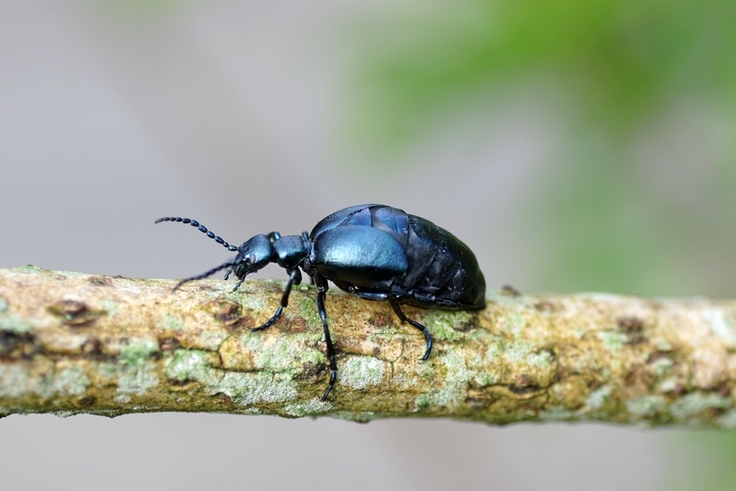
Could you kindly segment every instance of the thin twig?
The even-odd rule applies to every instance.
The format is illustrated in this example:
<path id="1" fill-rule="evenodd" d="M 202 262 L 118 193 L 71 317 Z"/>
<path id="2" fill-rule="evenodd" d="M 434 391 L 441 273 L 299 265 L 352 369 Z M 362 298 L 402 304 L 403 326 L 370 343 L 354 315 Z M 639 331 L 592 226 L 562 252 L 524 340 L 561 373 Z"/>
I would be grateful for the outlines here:
<path id="1" fill-rule="evenodd" d="M 424 323 L 435 338 L 435 349 L 429 360 L 421 361 L 425 341 L 415 328 L 400 324 L 387 303 L 366 302 L 334 289 L 327 296 L 327 310 L 338 353 L 339 382 L 327 401 L 319 400 L 329 377 L 320 322 L 315 306 L 316 288 L 303 285 L 296 287 L 283 318 L 264 332 L 249 331 L 269 318 L 277 308 L 283 283 L 276 281 L 249 281 L 237 292 L 231 292 L 232 284 L 217 280 L 195 281 L 172 293 L 176 281 L 115 278 L 27 267 L 0 271 L 0 414 L 36 413 L 116 415 L 141 412 L 168 411 L 267 414 L 295 417 L 322 415 L 363 421 L 389 417 L 446 417 L 500 424 L 522 421 L 601 421 L 640 425 L 695 424 L 730 428 L 736 426 L 736 302 L 701 299 L 648 299 L 604 294 L 523 295 L 509 288 L 490 294 L 487 310 L 477 312 L 405 309 L 408 316 Z"/>

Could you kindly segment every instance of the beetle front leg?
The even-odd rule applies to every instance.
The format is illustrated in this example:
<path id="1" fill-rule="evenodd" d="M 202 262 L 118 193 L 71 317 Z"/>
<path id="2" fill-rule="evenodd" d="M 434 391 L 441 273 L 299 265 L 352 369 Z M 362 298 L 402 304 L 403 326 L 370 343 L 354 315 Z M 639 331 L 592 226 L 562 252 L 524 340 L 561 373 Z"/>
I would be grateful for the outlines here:
<path id="1" fill-rule="evenodd" d="M 283 293 L 280 305 L 272 317 L 267 322 L 260 326 L 251 329 L 251 332 L 259 331 L 267 328 L 274 324 L 279 319 L 283 312 L 283 309 L 287 307 L 292 285 L 301 283 L 301 274 L 300 269 L 296 268 L 290 271 L 290 275 Z"/>
<path id="2" fill-rule="evenodd" d="M 426 342 L 426 350 L 421 360 L 427 360 L 431 353 L 433 345 L 433 343 L 431 335 L 425 326 L 409 318 L 404 314 L 399 305 L 393 297 L 388 297 L 388 300 L 394 311 L 402 322 L 407 322 L 421 331 L 424 335 Z"/>

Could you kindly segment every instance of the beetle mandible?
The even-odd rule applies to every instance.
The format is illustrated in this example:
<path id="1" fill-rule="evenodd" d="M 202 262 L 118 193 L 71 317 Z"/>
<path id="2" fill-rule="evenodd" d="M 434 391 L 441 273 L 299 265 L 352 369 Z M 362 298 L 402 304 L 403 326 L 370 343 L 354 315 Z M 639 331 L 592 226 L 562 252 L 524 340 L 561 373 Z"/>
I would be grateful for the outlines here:
<path id="1" fill-rule="evenodd" d="M 400 308 L 401 304 L 430 309 L 475 310 L 485 308 L 485 280 L 472 251 L 452 234 L 423 218 L 408 214 L 399 209 L 379 204 L 363 204 L 342 209 L 321 220 L 309 234 L 282 236 L 277 232 L 256 235 L 236 247 L 219 237 L 195 220 L 177 217 L 158 218 L 155 223 L 169 221 L 190 224 L 237 255 L 232 259 L 202 274 L 181 280 L 173 290 L 188 282 L 205 278 L 226 268 L 225 280 L 233 273 L 239 279 L 232 291 L 238 289 L 248 274 L 255 272 L 272 262 L 285 269 L 289 276 L 279 306 L 273 315 L 263 325 L 250 329 L 255 332 L 267 328 L 278 320 L 287 306 L 292 286 L 300 284 L 303 272 L 312 278 L 318 289 L 317 308 L 322 323 L 330 372 L 329 383 L 320 400 L 325 400 L 335 385 L 337 372 L 335 351 L 328 327 L 325 303 L 329 280 L 339 288 L 366 300 L 388 301 L 398 318 L 421 331 L 427 343 L 422 360 L 429 358 L 432 348 L 432 337 L 424 325 L 407 317 Z"/>

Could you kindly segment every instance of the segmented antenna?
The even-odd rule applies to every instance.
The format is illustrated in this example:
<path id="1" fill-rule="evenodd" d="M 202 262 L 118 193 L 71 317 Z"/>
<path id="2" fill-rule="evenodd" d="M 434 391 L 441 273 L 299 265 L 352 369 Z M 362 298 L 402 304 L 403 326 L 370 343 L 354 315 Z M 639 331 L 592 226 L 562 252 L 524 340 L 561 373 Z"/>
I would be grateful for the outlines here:
<path id="1" fill-rule="evenodd" d="M 155 223 L 166 222 L 170 221 L 173 222 L 178 222 L 191 225 L 209 237 L 233 252 L 237 252 L 237 247 L 229 244 L 229 243 L 206 228 L 197 221 L 189 218 L 173 217 L 163 217 L 156 220 Z M 214 272 L 219 271 L 218 269 L 202 277 L 210 276 Z M 187 281 L 195 279 L 200 279 L 199 277 L 186 280 Z"/>
<path id="2" fill-rule="evenodd" d="M 193 281 L 204 279 L 223 269 L 230 268 L 227 274 L 229 275 L 234 267 L 244 263 L 250 262 L 250 263 L 254 262 L 254 256 L 252 255 L 245 258 L 238 258 L 224 263 L 199 275 L 181 280 L 177 284 L 173 289 L 174 292 L 184 284 Z M 233 291 L 237 290 L 243 282 L 244 278 L 238 281 Z"/>
<path id="3" fill-rule="evenodd" d="M 180 288 L 183 284 L 194 281 L 206 278 L 221 270 L 227 268 L 231 268 L 238 263 L 235 261 L 229 261 L 225 263 L 202 274 L 192 277 L 181 280 L 173 289 L 175 291 Z"/>

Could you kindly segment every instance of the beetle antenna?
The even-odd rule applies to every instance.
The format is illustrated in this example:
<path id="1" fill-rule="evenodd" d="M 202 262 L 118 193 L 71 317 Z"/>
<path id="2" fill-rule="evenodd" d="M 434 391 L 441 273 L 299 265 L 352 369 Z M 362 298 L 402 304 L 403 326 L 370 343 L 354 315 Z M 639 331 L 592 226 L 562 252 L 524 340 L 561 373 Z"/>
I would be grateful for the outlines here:
<path id="1" fill-rule="evenodd" d="M 192 277 L 181 280 L 173 289 L 175 291 L 180 288 L 183 284 L 194 281 L 206 278 L 221 270 L 228 268 L 230 268 L 245 261 L 240 261 L 229 261 L 218 266 L 202 274 Z"/>
<path id="2" fill-rule="evenodd" d="M 237 252 L 237 247 L 230 244 L 219 236 L 210 231 L 203 225 L 202 225 L 197 221 L 189 218 L 173 217 L 163 217 L 156 220 L 155 223 L 168 222 L 168 221 L 189 224 L 208 236 L 209 237 L 233 252 Z M 186 281 L 192 280 L 190 278 Z"/>

